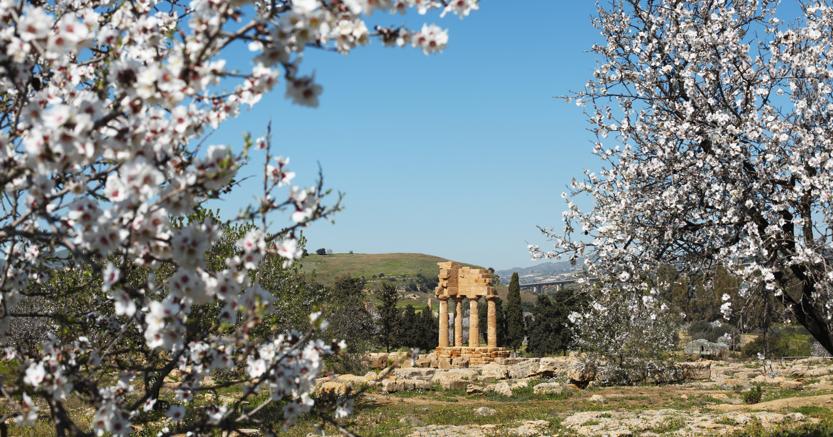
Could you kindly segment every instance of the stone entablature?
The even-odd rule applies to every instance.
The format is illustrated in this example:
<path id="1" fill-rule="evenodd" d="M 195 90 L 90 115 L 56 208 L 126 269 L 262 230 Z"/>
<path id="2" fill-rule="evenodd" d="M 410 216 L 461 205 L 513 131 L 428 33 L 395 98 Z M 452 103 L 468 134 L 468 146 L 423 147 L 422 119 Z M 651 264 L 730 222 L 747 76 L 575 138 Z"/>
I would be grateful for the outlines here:
<path id="1" fill-rule="evenodd" d="M 455 358 L 467 358 L 467 362 L 474 365 L 488 363 L 497 358 L 509 356 L 509 352 L 502 348 L 497 347 L 497 326 L 495 301 L 498 297 L 494 285 L 494 275 L 487 270 L 465 266 L 449 261 L 437 263 L 439 267 L 438 284 L 435 294 L 439 301 L 439 338 L 437 350 L 437 359 L 448 360 Z M 480 347 L 480 334 L 478 300 L 482 297 L 487 300 L 487 347 Z M 469 303 L 469 330 L 468 347 L 463 346 L 463 321 L 464 313 L 463 302 L 466 298 Z M 455 309 L 454 345 L 449 343 L 448 306 L 449 299 L 453 301 Z"/>

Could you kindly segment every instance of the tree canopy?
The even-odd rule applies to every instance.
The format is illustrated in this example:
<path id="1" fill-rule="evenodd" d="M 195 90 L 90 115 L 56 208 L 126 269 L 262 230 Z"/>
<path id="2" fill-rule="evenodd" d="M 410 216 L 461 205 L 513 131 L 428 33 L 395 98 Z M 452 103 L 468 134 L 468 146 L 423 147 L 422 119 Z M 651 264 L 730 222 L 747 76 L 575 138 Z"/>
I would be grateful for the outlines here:
<path id="1" fill-rule="evenodd" d="M 592 289 L 594 303 L 576 319 L 585 319 L 586 335 L 623 337 L 609 343 L 612 352 L 641 332 L 668 333 L 643 337 L 656 347 L 671 346 L 673 324 L 662 320 L 673 316 L 661 294 L 673 284 L 656 276 L 661 266 L 672 266 L 680 274 L 706 274 L 719 266 L 742 281 L 737 301 L 724 294 L 721 311 L 726 317 L 742 306 L 774 295 L 827 350 L 833 352 L 833 270 L 830 266 L 833 216 L 833 137 L 829 136 L 833 123 L 833 8 L 830 1 L 802 3 L 800 17 L 791 23 L 778 19 L 777 2 L 753 0 L 628 0 L 600 3 L 595 23 L 604 41 L 592 47 L 600 63 L 586 87 L 571 98 L 586 109 L 588 122 L 597 139 L 594 151 L 604 167 L 573 181 L 564 216 L 564 233 L 544 228 L 555 244 L 552 250 L 531 249 L 538 256 L 582 258 L 588 275 L 600 281 Z M 578 207 L 584 195 L 593 201 L 590 210 Z M 616 319 L 621 327 L 608 326 Z"/>

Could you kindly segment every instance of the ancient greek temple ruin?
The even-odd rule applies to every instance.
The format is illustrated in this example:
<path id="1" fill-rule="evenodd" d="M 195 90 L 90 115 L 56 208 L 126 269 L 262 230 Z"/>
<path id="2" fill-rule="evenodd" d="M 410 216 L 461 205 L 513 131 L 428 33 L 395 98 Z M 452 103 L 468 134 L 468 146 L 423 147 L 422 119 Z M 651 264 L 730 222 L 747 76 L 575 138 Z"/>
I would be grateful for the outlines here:
<path id="1" fill-rule="evenodd" d="M 490 272 L 484 269 L 467 267 L 456 262 L 439 262 L 439 281 L 435 294 L 439 301 L 439 342 L 436 354 L 441 366 L 463 364 L 474 365 L 485 364 L 496 359 L 509 356 L 509 351 L 497 345 L 496 299 L 498 299 L 497 293 L 493 285 L 494 277 Z M 479 309 L 477 304 L 480 298 L 485 298 L 487 305 L 486 347 L 480 345 Z M 449 324 L 448 309 L 450 299 L 455 307 L 454 326 L 454 345 L 449 344 Z M 468 346 L 463 345 L 464 299 L 469 301 Z"/>

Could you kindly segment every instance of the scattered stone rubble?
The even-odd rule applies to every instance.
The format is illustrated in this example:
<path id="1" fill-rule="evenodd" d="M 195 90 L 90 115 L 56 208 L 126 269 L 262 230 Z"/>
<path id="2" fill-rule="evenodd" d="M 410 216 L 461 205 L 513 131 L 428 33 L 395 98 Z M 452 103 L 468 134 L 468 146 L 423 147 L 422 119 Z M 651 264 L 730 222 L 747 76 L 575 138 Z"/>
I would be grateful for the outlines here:
<path id="1" fill-rule="evenodd" d="M 342 375 L 318 379 L 318 391 L 346 395 L 366 386 L 379 387 L 383 392 L 390 393 L 413 390 L 431 390 L 437 388 L 448 390 L 466 390 L 468 394 L 495 393 L 510 397 L 512 391 L 526 386 L 531 379 L 542 379 L 546 385 L 533 389 L 540 394 L 559 394 L 558 386 L 572 390 L 598 384 L 598 370 L 575 356 L 536 358 L 501 358 L 481 366 L 450 368 L 413 367 L 411 360 L 400 360 L 402 353 L 372 354 L 365 362 L 401 363 L 395 368 L 387 366 L 377 373 L 371 372 L 364 376 Z M 814 390 L 833 389 L 833 361 L 822 358 L 809 358 L 800 360 L 769 362 L 765 364 L 759 362 L 697 361 L 677 363 L 673 375 L 665 381 L 690 384 L 695 388 L 728 390 L 733 389 L 745 389 L 757 384 L 776 385 L 785 389 L 807 389 Z"/>
<path id="2" fill-rule="evenodd" d="M 709 407 L 683 411 L 671 409 L 643 410 L 616 410 L 615 395 L 594 393 L 580 390 L 595 383 L 598 369 L 587 365 L 577 356 L 541 358 L 505 358 L 480 366 L 444 369 L 427 367 L 412 367 L 388 368 L 362 376 L 342 375 L 318 379 L 316 392 L 338 396 L 350 395 L 370 386 L 387 393 L 415 390 L 463 390 L 470 395 L 495 394 L 510 397 L 520 389 L 531 389 L 535 395 L 577 395 L 606 411 L 581 411 L 562 418 L 560 435 L 616 436 L 689 435 L 709 435 L 731 433 L 757 421 L 764 427 L 816 422 L 816 419 L 765 405 L 774 402 L 752 405 L 745 405 L 736 394 L 756 384 L 766 384 L 794 390 L 833 390 L 833 360 L 818 358 L 769 362 L 698 361 L 678 363 L 676 369 L 684 386 L 693 390 L 715 390 L 709 396 L 719 403 Z M 487 425 L 434 425 L 417 422 L 409 423 L 412 436 L 549 435 L 549 422 L 541 420 Z M 489 417 L 497 414 L 494 408 L 481 407 L 472 410 L 475 416 Z M 680 399 L 689 399 L 684 393 Z"/>
<path id="3" fill-rule="evenodd" d="M 683 435 L 687 436 L 700 435 L 722 435 L 739 430 L 757 420 L 765 428 L 783 424 L 809 423 L 815 420 L 798 413 L 783 414 L 771 412 L 743 412 L 721 413 L 682 411 L 670 409 L 656 410 L 626 411 L 593 411 L 579 412 L 566 417 L 560 425 L 572 435 L 589 436 L 632 436 Z"/>
<path id="4" fill-rule="evenodd" d="M 496 425 L 430 425 L 415 428 L 409 435 L 409 437 L 434 437 L 438 436 L 449 437 L 483 437 L 502 436 L 506 435 L 511 436 L 543 436 L 548 435 L 547 430 L 551 424 L 547 421 L 543 420 L 529 420 L 507 427 L 500 427 Z"/>

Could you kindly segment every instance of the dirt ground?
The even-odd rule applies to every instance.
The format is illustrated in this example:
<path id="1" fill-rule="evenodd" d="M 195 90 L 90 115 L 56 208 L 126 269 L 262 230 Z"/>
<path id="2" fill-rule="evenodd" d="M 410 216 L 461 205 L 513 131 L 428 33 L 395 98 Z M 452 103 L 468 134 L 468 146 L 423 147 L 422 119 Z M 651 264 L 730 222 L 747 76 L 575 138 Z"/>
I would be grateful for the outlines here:
<path id="1" fill-rule="evenodd" d="M 536 436 L 647 436 L 664 435 L 687 436 L 712 435 L 760 436 L 769 435 L 799 436 L 810 435 L 833 435 L 833 363 L 829 359 L 775 364 L 765 367 L 756 362 L 713 363 L 711 379 L 680 384 L 655 386 L 597 387 L 581 390 L 573 388 L 557 394 L 535 394 L 532 387 L 548 380 L 535 379 L 528 382 L 528 386 L 513 390 L 511 397 L 493 393 L 467 394 L 465 389 L 445 390 L 439 387 L 393 393 L 370 389 L 356 405 L 355 414 L 344 423 L 346 427 L 363 436 L 494 436 L 513 435 Z M 331 429 L 316 429 L 309 423 L 294 431 L 293 435 L 335 435 Z M 761 388 L 761 400 L 745 399 L 755 386 Z"/>

